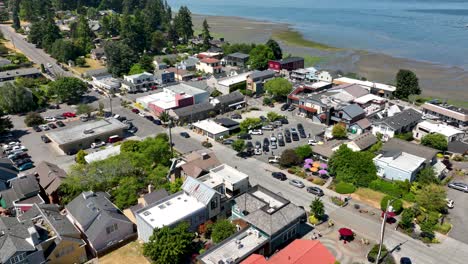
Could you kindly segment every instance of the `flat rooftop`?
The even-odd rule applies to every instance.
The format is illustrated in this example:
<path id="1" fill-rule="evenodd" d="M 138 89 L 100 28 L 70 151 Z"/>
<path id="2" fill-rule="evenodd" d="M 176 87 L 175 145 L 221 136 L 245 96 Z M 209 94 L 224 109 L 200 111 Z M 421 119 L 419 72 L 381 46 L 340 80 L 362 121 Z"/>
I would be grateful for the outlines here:
<path id="1" fill-rule="evenodd" d="M 430 133 L 438 133 L 443 135 L 447 137 L 450 137 L 455 135 L 464 133 L 464 132 L 451 126 L 446 125 L 444 124 L 434 123 L 427 121 L 423 121 L 417 125 L 418 127 L 423 128 L 430 131 Z"/>
<path id="2" fill-rule="evenodd" d="M 53 141 L 60 145 L 66 144 L 82 140 L 88 138 L 94 138 L 98 135 L 111 132 L 112 131 L 124 130 L 127 126 L 116 119 L 112 118 L 107 119 L 96 121 L 89 121 L 80 125 L 73 127 L 68 128 L 61 130 L 47 133 L 47 136 Z M 85 134 L 84 131 L 93 131 L 93 133 Z"/>
<path id="3" fill-rule="evenodd" d="M 170 90 L 176 93 L 183 93 L 188 94 L 194 96 L 199 94 L 203 94 L 208 92 L 206 91 L 184 83 L 179 83 L 179 84 L 168 86 L 164 89 L 166 89 Z"/>
<path id="4" fill-rule="evenodd" d="M 233 261 L 233 263 L 237 263 L 241 260 L 247 257 L 261 247 L 267 242 L 267 238 L 255 229 L 251 227 L 234 236 L 211 249 L 204 254 L 200 256 L 201 262 L 205 264 L 218 264 L 222 262 L 219 261 L 223 261 L 222 263 L 232 263 L 228 261 Z"/>
<path id="5" fill-rule="evenodd" d="M 346 77 L 342 77 L 335 79 L 334 82 L 339 83 L 341 83 L 356 84 L 368 87 L 373 88 L 379 89 L 391 92 L 394 92 L 396 89 L 396 87 L 394 86 L 380 83 L 368 81 L 364 81 Z"/>
<path id="6" fill-rule="evenodd" d="M 276 209 L 281 207 L 286 204 L 285 203 L 285 202 L 275 198 L 275 197 L 266 192 L 265 192 L 260 189 L 258 189 L 251 193 L 252 195 L 261 200 L 267 204 L 268 204 L 270 208 L 274 208 Z"/>
<path id="7" fill-rule="evenodd" d="M 214 134 L 214 135 L 229 131 L 229 129 L 222 126 L 211 120 L 201 120 L 203 121 L 199 121 L 193 124 L 193 126 L 208 132 L 209 133 Z"/>
<path id="8" fill-rule="evenodd" d="M 223 183 L 227 182 L 233 185 L 240 182 L 245 179 L 248 179 L 248 175 L 241 172 L 225 164 L 223 164 L 210 170 L 210 173 L 199 178 L 198 179 L 207 185 L 211 188 L 213 188 Z"/>
<path id="9" fill-rule="evenodd" d="M 374 159 L 379 160 L 388 163 L 389 166 L 397 168 L 400 170 L 411 172 L 419 168 L 425 161 L 425 159 L 405 152 L 402 152 L 397 158 L 391 157 L 378 156 Z"/>
<path id="10" fill-rule="evenodd" d="M 162 201 L 151 205 L 137 212 L 138 215 L 150 225 L 154 228 L 161 228 L 164 226 L 168 226 L 179 221 L 180 220 L 193 213 L 204 209 L 205 205 L 193 197 L 188 195 L 184 192 L 181 192 L 173 196 L 168 199 Z"/>
<path id="11" fill-rule="evenodd" d="M 249 72 L 242 73 L 237 75 L 224 78 L 218 81 L 218 83 L 219 85 L 228 86 L 243 82 L 247 80 L 248 74 L 249 76 L 252 72 L 251 71 Z"/>
<path id="12" fill-rule="evenodd" d="M 87 155 L 85 157 L 86 162 L 89 163 L 106 159 L 112 156 L 115 156 L 120 154 L 120 149 L 121 145 L 116 145 L 118 146 L 112 146 L 105 148 L 105 149 L 94 152 Z"/>
<path id="13" fill-rule="evenodd" d="M 172 89 L 164 88 L 165 89 L 161 92 L 154 94 L 150 95 L 137 99 L 137 102 L 148 105 L 149 104 L 153 104 L 163 109 L 171 109 L 177 107 L 176 96 L 178 93 L 171 90 Z M 180 99 L 184 99 L 192 97 L 192 95 L 188 94 L 183 94 Z"/>

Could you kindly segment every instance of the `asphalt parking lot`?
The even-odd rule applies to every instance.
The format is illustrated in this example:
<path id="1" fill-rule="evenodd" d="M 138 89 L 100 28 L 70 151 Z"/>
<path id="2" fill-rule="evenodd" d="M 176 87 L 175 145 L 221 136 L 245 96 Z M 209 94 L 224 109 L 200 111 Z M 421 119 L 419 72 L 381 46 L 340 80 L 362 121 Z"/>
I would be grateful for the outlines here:
<path id="1" fill-rule="evenodd" d="M 449 236 L 453 238 L 463 242 L 468 243 L 468 225 L 466 225 L 466 217 L 468 210 L 468 204 L 466 201 L 468 197 L 468 193 L 467 193 L 449 188 L 447 188 L 447 198 L 454 200 L 454 208 L 449 210 L 449 215 L 450 221 L 453 225 L 452 229 L 449 233 Z M 453 181 L 456 182 L 461 182 L 468 183 L 468 178 L 461 176 L 463 177 L 455 177 Z"/>

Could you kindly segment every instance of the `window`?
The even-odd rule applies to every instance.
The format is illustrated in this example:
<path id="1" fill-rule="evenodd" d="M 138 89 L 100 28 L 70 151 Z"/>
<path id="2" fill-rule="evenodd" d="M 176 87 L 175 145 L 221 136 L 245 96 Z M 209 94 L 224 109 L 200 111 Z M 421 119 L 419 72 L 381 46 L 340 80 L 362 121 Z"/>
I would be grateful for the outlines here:
<path id="1" fill-rule="evenodd" d="M 25 259 L 26 253 L 24 252 L 22 253 L 12 257 L 10 260 L 10 263 L 13 264 L 18 263 L 24 260 Z"/>
<path id="2" fill-rule="evenodd" d="M 217 197 L 211 201 L 211 208 L 212 210 L 217 208 Z"/>
<path id="3" fill-rule="evenodd" d="M 106 233 L 109 234 L 117 230 L 118 230 L 118 228 L 117 224 L 114 224 L 108 227 L 106 227 Z"/>

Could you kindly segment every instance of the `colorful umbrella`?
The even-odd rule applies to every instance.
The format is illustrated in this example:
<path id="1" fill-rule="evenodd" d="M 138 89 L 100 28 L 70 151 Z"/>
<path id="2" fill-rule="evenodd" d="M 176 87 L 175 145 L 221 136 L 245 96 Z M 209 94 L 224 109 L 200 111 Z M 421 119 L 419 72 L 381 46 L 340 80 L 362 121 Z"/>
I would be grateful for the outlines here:
<path id="1" fill-rule="evenodd" d="M 322 170 L 324 169 L 318 171 L 318 173 L 322 175 L 328 174 L 327 170 Z"/>
<path id="2" fill-rule="evenodd" d="M 325 169 L 329 168 L 328 167 L 328 165 L 324 163 L 322 163 L 321 165 L 320 163 L 320 168 Z"/>
<path id="3" fill-rule="evenodd" d="M 308 163 L 304 164 L 303 168 L 306 169 L 310 169 L 311 167 L 312 166 Z"/>
<path id="4" fill-rule="evenodd" d="M 339 234 L 342 236 L 353 236 L 354 234 L 352 230 L 347 228 L 342 228 L 338 230 Z"/>
<path id="5" fill-rule="evenodd" d="M 317 172 L 318 170 L 318 168 L 317 167 L 314 167 L 310 168 L 310 171 L 313 172 Z"/>
<path id="6" fill-rule="evenodd" d="M 307 160 L 306 158 L 304 162 L 309 164 L 314 162 L 312 159 L 308 158 Z"/>
<path id="7" fill-rule="evenodd" d="M 314 162 L 313 165 L 313 167 L 318 167 L 316 168 L 320 167 L 320 163 L 318 162 Z"/>

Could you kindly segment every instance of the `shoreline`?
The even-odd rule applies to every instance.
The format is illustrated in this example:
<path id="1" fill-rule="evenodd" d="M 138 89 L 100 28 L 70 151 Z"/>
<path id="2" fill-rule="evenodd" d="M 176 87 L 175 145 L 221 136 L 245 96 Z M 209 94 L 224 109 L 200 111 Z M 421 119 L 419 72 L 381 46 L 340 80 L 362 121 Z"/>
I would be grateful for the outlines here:
<path id="1" fill-rule="evenodd" d="M 202 21 L 206 18 L 212 32 L 219 36 L 224 36 L 225 40 L 232 43 L 265 43 L 270 37 L 278 41 L 283 50 L 283 54 L 290 54 L 305 57 L 306 61 L 322 69 L 334 72 L 340 71 L 346 73 L 351 71 L 372 81 L 392 84 L 398 69 L 408 69 L 413 71 L 418 75 L 423 92 L 422 96 L 435 97 L 443 99 L 449 99 L 458 104 L 468 104 L 468 71 L 460 67 L 393 56 L 371 51 L 333 47 L 316 41 L 307 39 L 298 31 L 294 29 L 292 25 L 285 23 L 252 19 L 239 17 L 193 14 L 194 28 L 200 28 Z"/>

